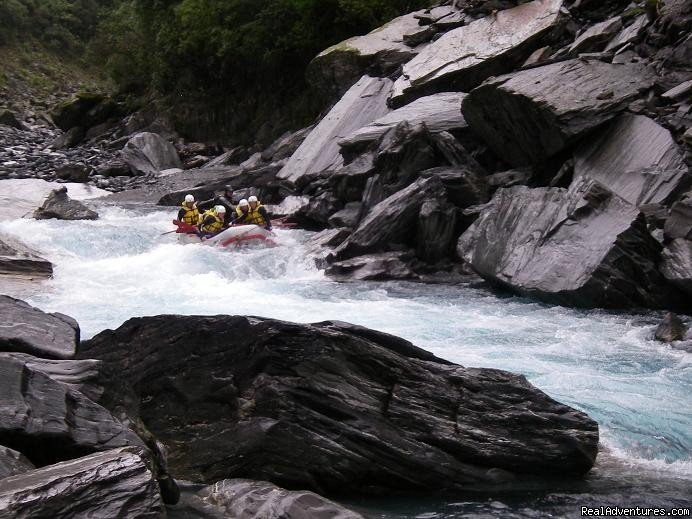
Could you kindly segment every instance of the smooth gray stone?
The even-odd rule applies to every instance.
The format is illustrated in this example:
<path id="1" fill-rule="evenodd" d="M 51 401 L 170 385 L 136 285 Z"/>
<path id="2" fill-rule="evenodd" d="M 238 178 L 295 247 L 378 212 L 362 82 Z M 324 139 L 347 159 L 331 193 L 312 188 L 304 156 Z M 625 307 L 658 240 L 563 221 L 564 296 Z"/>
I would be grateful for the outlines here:
<path id="1" fill-rule="evenodd" d="M 15 475 L 21 474 L 34 469 L 35 468 L 31 462 L 21 453 L 3 446 L 0 446 L 0 479 Z"/>
<path id="2" fill-rule="evenodd" d="M 570 191 L 560 188 L 530 188 L 520 186 L 498 190 L 494 197 L 467 231 L 460 237 L 457 250 L 459 255 L 484 279 L 516 292 L 552 303 L 570 306 L 618 308 L 639 307 L 664 307 L 673 301 L 666 282 L 656 268 L 660 257 L 660 245 L 648 232 L 645 219 L 637 208 L 593 181 L 585 181 L 571 186 Z"/>
<path id="3" fill-rule="evenodd" d="M 409 252 L 383 252 L 381 253 L 365 254 L 356 257 L 330 263 L 325 269 L 325 273 L 331 278 L 337 281 L 372 281 L 416 279 L 418 277 L 410 267 L 410 262 L 415 257 Z"/>
<path id="4" fill-rule="evenodd" d="M 677 198 L 692 182 L 682 153 L 669 131 L 647 117 L 639 115 L 623 114 L 588 141 L 578 147 L 575 151 L 574 177 L 577 182 L 582 178 L 590 178 L 596 180 L 621 197 L 636 206 L 654 203 L 667 203 Z"/>
<path id="5" fill-rule="evenodd" d="M 132 171 L 142 175 L 151 175 L 155 176 L 162 171 L 173 168 L 182 168 L 182 163 L 174 146 L 164 138 L 157 134 L 149 132 L 141 132 L 130 138 L 122 150 L 121 155 L 122 160 L 127 163 Z"/>
<path id="6" fill-rule="evenodd" d="M 61 187 L 51 192 L 46 199 L 41 207 L 34 212 L 33 217 L 38 220 L 50 219 L 71 220 L 95 220 L 99 218 L 99 214 L 90 209 L 81 202 L 70 198 L 67 193 L 67 188 Z"/>
<path id="7" fill-rule="evenodd" d="M 20 300 L 8 296 L 0 295 L 0 351 L 9 351 L 22 352 L 41 357 L 60 359 L 69 359 L 75 356 L 79 341 L 79 327 L 76 321 L 70 317 L 59 313 L 46 313 Z"/>
<path id="8" fill-rule="evenodd" d="M 521 71 L 489 80 L 469 94 L 462 103 L 463 114 L 472 131 L 484 140 L 496 153 L 514 166 L 519 167 L 541 162 L 559 152 L 626 109 L 629 103 L 638 97 L 640 91 L 653 85 L 653 74 L 641 64 L 614 65 L 598 61 L 587 61 L 576 59 Z"/>
<path id="9" fill-rule="evenodd" d="M 378 119 L 368 125 L 358 129 L 339 141 L 339 145 L 343 148 L 364 146 L 380 138 L 390 129 L 405 121 L 414 126 L 423 122 L 430 132 L 436 132 L 462 129 L 468 127 L 460 110 L 461 104 L 466 94 L 462 93 L 446 92 L 420 98 L 401 108 L 397 109 Z"/>
<path id="10" fill-rule="evenodd" d="M 661 272 L 665 278 L 682 290 L 689 296 L 692 296 L 692 241 L 686 239 L 678 238 L 666 246 L 662 254 L 662 259 L 660 267 Z"/>
<path id="11" fill-rule="evenodd" d="M 664 229 L 665 239 L 670 240 L 678 238 L 683 238 L 688 240 L 692 240 L 692 192 L 689 192 L 673 205 L 671 209 L 670 214 L 665 223 Z"/>
<path id="12" fill-rule="evenodd" d="M 166 515 L 158 491 L 158 485 L 140 456 L 127 449 L 117 449 L 51 465 L 0 480 L 0 519 L 27 519 L 50 518 L 54 519 L 93 518 L 162 518 Z"/>
<path id="13" fill-rule="evenodd" d="M 347 91 L 341 99 L 309 134 L 278 174 L 277 178 L 296 185 L 304 184 L 312 175 L 325 171 L 335 171 L 343 167 L 344 162 L 338 145 L 338 141 L 358 129 L 385 115 L 389 111 L 385 101 L 393 83 L 389 79 L 364 76 Z"/>
<path id="14" fill-rule="evenodd" d="M 81 354 L 108 364 L 141 398 L 141 418 L 151 432 L 169 447 L 170 471 L 183 479 L 212 483 L 222 478 L 247 478 L 314 491 L 324 495 L 457 490 L 482 485 L 505 485 L 518 473 L 523 481 L 531 477 L 580 477 L 593 466 L 598 447 L 598 425 L 583 413 L 560 404 L 529 384 L 524 377 L 493 369 L 468 369 L 443 361 L 401 339 L 367 329 L 333 322 L 301 324 L 244 316 L 159 316 L 132 319 L 116 330 L 108 330 L 83 343 Z"/>
<path id="15" fill-rule="evenodd" d="M 424 95 L 447 90 L 468 91 L 489 77 L 511 71 L 513 64 L 522 63 L 535 48 L 534 43 L 559 23 L 562 0 L 536 0 L 480 19 L 469 24 L 450 31 L 428 46 L 414 58 L 404 65 L 402 77 L 396 81 L 390 102 L 393 106 L 400 106 L 408 100 Z"/>

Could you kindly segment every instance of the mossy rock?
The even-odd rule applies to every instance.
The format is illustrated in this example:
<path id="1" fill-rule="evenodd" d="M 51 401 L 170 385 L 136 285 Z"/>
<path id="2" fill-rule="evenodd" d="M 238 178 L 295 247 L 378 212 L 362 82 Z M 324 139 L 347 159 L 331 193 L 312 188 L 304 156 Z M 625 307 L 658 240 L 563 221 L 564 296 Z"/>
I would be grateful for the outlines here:
<path id="1" fill-rule="evenodd" d="M 100 93 L 84 92 L 80 92 L 73 98 L 58 105 L 51 114 L 56 125 L 64 131 L 76 127 L 89 128 L 121 114 L 121 108 L 112 98 Z"/>

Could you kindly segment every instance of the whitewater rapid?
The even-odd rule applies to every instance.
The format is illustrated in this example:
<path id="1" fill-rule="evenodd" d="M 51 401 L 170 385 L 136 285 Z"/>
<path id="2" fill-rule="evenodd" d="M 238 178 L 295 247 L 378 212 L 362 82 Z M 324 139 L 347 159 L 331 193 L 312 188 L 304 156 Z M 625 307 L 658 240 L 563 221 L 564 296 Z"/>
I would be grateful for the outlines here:
<path id="1" fill-rule="evenodd" d="M 394 282 L 338 284 L 329 280 L 314 265 L 303 245 L 309 234 L 299 231 L 278 230 L 280 246 L 272 249 L 252 249 L 230 252 L 200 245 L 179 245 L 170 230 L 175 210 L 143 208 L 134 210 L 106 206 L 98 207 L 101 220 L 80 222 L 15 220 L 0 223 L 0 232 L 16 235 L 55 264 L 54 276 L 39 292 L 28 295 L 29 302 L 47 311 L 60 311 L 78 319 L 85 339 L 107 328 L 115 328 L 130 317 L 160 314 L 245 314 L 309 323 L 336 318 L 399 335 L 445 358 L 466 366 L 499 368 L 524 374 L 532 383 L 556 399 L 584 410 L 600 423 L 604 456 L 618 460 L 635 474 L 692 480 L 692 423 L 690 397 L 692 386 L 692 356 L 651 340 L 652 331 L 662 315 L 652 312 L 647 315 L 578 310 L 547 306 L 516 297 L 503 297 L 478 288 Z"/>

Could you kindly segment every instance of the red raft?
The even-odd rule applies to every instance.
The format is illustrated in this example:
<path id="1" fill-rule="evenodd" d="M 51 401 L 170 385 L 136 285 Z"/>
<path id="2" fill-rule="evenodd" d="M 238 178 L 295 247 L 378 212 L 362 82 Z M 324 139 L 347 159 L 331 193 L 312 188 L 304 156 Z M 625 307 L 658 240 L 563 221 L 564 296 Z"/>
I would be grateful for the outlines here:
<path id="1" fill-rule="evenodd" d="M 225 247 L 230 247 L 248 244 L 255 245 L 275 246 L 277 242 L 273 241 L 276 236 L 273 232 L 257 225 L 236 225 L 228 228 L 211 237 L 200 237 L 195 226 L 174 219 L 173 222 L 177 227 L 178 240 L 183 243 L 201 243 L 205 245 L 209 245 Z"/>

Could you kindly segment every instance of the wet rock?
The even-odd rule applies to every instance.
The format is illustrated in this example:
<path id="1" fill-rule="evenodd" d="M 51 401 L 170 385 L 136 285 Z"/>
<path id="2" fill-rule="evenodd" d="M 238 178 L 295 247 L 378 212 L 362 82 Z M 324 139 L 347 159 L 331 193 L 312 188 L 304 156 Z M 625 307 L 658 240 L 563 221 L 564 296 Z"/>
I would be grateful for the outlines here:
<path id="1" fill-rule="evenodd" d="M 0 125 L 3 125 L 18 129 L 22 129 L 22 125 L 13 112 L 9 110 L 4 109 L 0 111 Z"/>
<path id="2" fill-rule="evenodd" d="M 364 254 L 391 250 L 391 246 L 395 244 L 411 246 L 415 243 L 416 233 L 412 231 L 415 227 L 422 205 L 429 200 L 446 200 L 446 193 L 441 179 L 434 177 L 418 180 L 404 189 L 397 192 L 376 205 L 366 214 L 351 236 L 341 245 L 336 250 L 336 259 L 341 260 Z"/>
<path id="3" fill-rule="evenodd" d="M 446 92 L 420 98 L 403 107 L 393 111 L 365 126 L 358 129 L 339 141 L 340 147 L 349 149 L 363 147 L 379 139 L 389 130 L 404 121 L 413 126 L 423 123 L 430 132 L 450 131 L 464 129 L 467 125 L 460 111 L 461 103 L 466 94 L 453 92 Z"/>
<path id="4" fill-rule="evenodd" d="M 325 191 L 319 195 L 312 197 L 310 203 L 300 208 L 295 215 L 295 219 L 302 224 L 310 228 L 316 227 L 319 229 L 327 226 L 330 217 L 338 211 L 342 209 L 343 205 L 330 191 Z"/>
<path id="5" fill-rule="evenodd" d="M 81 354 L 112 366 L 122 381 L 135 388 L 141 400 L 141 417 L 149 429 L 168 446 L 172 474 L 191 480 L 213 482 L 224 476 L 270 481 L 278 485 L 312 490 L 324 494 L 439 491 L 505 482 L 515 473 L 542 475 L 579 475 L 591 469 L 598 445 L 598 425 L 582 413 L 558 403 L 529 384 L 525 378 L 493 369 L 468 369 L 441 361 L 403 340 L 379 332 L 333 322 L 305 325 L 266 319 L 235 316 L 196 317 L 162 316 L 132 319 L 115 331 L 106 331 L 83 343 Z"/>
<path id="6" fill-rule="evenodd" d="M 594 52 L 603 50 L 611 39 L 622 30 L 623 27 L 621 18 L 618 16 L 602 22 L 588 27 L 574 42 L 569 49 L 570 56 L 576 56 L 581 53 L 588 52 Z"/>
<path id="7" fill-rule="evenodd" d="M 52 263 L 39 256 L 39 253 L 14 239 L 3 235 L 0 239 L 0 275 L 16 275 L 33 276 L 41 278 L 50 277 L 53 272 Z"/>
<path id="8" fill-rule="evenodd" d="M 559 24 L 562 0 L 537 0 L 495 14 L 450 31 L 424 49 L 420 54 L 404 65 L 402 77 L 396 81 L 390 102 L 395 107 L 420 96 L 442 91 L 469 91 L 491 76 L 508 72 L 527 58 L 538 45 L 542 38 Z"/>
<path id="9" fill-rule="evenodd" d="M 355 228 L 359 222 L 362 209 L 362 204 L 359 202 L 350 202 L 345 205 L 344 209 L 338 211 L 328 218 L 328 222 L 331 227 L 340 228 Z"/>
<path id="10" fill-rule="evenodd" d="M 675 313 L 668 312 L 662 321 L 655 330 L 655 339 L 661 342 L 670 343 L 674 341 L 680 341 L 684 339 L 686 334 L 687 328 L 679 317 Z"/>
<path id="11" fill-rule="evenodd" d="M 531 189 L 521 186 L 498 190 L 477 221 L 459 238 L 458 253 L 484 279 L 518 293 L 556 304 L 583 307 L 623 308 L 640 306 L 661 307 L 671 304 L 672 298 L 665 281 L 656 269 L 660 256 L 660 246 L 648 233 L 645 219 L 635 207 L 597 183 L 590 181 L 573 185 L 569 191 L 561 188 L 541 188 Z"/>
<path id="12" fill-rule="evenodd" d="M 134 446 L 148 452 L 142 440 L 108 411 L 69 385 L 62 383 L 27 365 L 28 361 L 5 354 L 0 354 L 0 390 L 3 395 L 3 405 L 0 409 L 0 443 L 23 453 L 38 467 L 100 451 L 126 446 Z"/>
<path id="13" fill-rule="evenodd" d="M 89 209 L 88 207 L 79 201 L 70 199 L 67 193 L 67 188 L 62 187 L 51 192 L 41 207 L 34 212 L 33 217 L 38 220 L 48 219 L 75 220 L 94 220 L 98 219 L 98 213 Z"/>
<path id="14" fill-rule="evenodd" d="M 70 317 L 59 313 L 46 313 L 20 300 L 0 294 L 0 351 L 9 352 L 22 352 L 41 357 L 57 359 L 69 359 L 75 356 L 79 340 L 80 331 L 77 322 Z"/>
<path id="15" fill-rule="evenodd" d="M 172 144 L 160 136 L 156 134 L 148 132 L 141 132 L 130 138 L 121 152 L 121 157 L 124 162 L 127 163 L 132 171 L 138 174 L 147 175 L 156 175 L 161 171 L 172 168 L 181 168 L 182 164 L 175 148 Z"/>
<path id="16" fill-rule="evenodd" d="M 435 263 L 451 256 L 454 249 L 454 243 L 458 237 L 457 228 L 457 211 L 453 205 L 443 201 L 435 200 L 430 200 L 423 203 L 420 210 L 417 223 L 416 252 L 418 258 L 429 263 Z"/>
<path id="17" fill-rule="evenodd" d="M 415 279 L 418 277 L 409 264 L 415 258 L 410 251 L 403 252 L 386 252 L 362 255 L 341 261 L 331 262 L 325 269 L 325 273 L 331 278 L 337 281 L 374 281 Z"/>
<path id="18" fill-rule="evenodd" d="M 125 449 L 117 449 L 67 461 L 0 480 L 0 517 L 10 517 L 18 519 L 38 518 L 111 517 L 163 518 L 166 514 L 158 492 L 158 486 L 144 462 L 136 453 Z"/>
<path id="19" fill-rule="evenodd" d="M 666 246 L 662 254 L 662 259 L 660 267 L 660 271 L 666 279 L 683 291 L 689 296 L 692 296 L 692 241 L 688 239 L 677 238 Z"/>
<path id="20" fill-rule="evenodd" d="M 680 238 L 692 240 L 692 192 L 689 192 L 672 206 L 669 217 L 666 219 L 664 230 L 666 239 L 670 240 Z"/>
<path id="21" fill-rule="evenodd" d="M 366 35 L 354 37 L 339 43 L 321 52 L 308 66 L 308 79 L 323 91 L 330 91 L 341 94 L 354 84 L 363 74 L 370 73 L 376 76 L 385 76 L 395 71 L 398 66 L 409 61 L 420 52 L 404 42 L 404 37 L 409 34 L 416 34 L 420 31 L 419 20 L 415 17 L 421 11 L 399 17 Z"/>
<path id="22" fill-rule="evenodd" d="M 363 76 L 341 99 L 310 133 L 276 177 L 299 187 L 309 180 L 311 176 L 324 171 L 335 171 L 343 167 L 344 163 L 339 148 L 338 141 L 352 132 L 379 118 L 388 112 L 385 101 L 393 83 L 388 79 Z"/>
<path id="23" fill-rule="evenodd" d="M 692 183 L 683 155 L 668 130 L 646 116 L 625 114 L 619 117 L 591 139 L 576 149 L 574 175 L 577 182 L 582 178 L 590 178 L 596 180 L 630 203 L 639 206 L 645 204 L 669 202 L 679 197 Z"/>
<path id="24" fill-rule="evenodd" d="M 586 134 L 614 117 L 639 95 L 639 91 L 652 85 L 652 76 L 643 66 L 638 64 L 614 65 L 596 61 L 570 60 L 514 73 L 489 80 L 466 97 L 462 105 L 462 110 L 470 128 L 488 144 L 496 153 L 514 166 L 524 166 L 540 162 L 558 153 Z"/>
<path id="25" fill-rule="evenodd" d="M 199 501 L 201 505 L 206 505 L 216 510 L 220 517 L 236 519 L 296 519 L 300 518 L 321 519 L 364 519 L 361 515 L 312 492 L 302 491 L 289 491 L 266 482 L 238 479 L 231 479 L 218 482 L 197 492 L 194 497 Z"/>
<path id="26" fill-rule="evenodd" d="M 0 480 L 9 476 L 21 474 L 34 469 L 35 468 L 27 458 L 20 453 L 14 450 L 1 446 L 0 447 Z"/>

